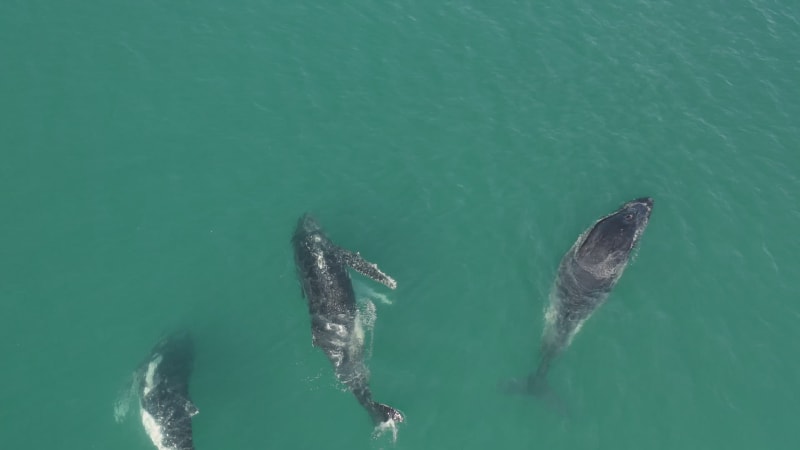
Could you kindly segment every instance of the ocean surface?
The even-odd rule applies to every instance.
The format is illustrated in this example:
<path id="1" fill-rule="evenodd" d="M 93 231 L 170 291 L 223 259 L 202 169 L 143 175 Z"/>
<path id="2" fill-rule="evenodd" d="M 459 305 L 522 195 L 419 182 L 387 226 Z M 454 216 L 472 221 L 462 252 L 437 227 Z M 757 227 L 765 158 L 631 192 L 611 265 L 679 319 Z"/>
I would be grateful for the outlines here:
<path id="1" fill-rule="evenodd" d="M 82 1 L 4 0 L 0 13 L 0 449 L 153 449 L 128 392 L 132 374 L 163 334 L 182 327 L 194 334 L 197 357 L 189 391 L 200 412 L 193 420 L 196 449 L 728 449 L 800 449 L 800 239 L 800 3 L 794 0 L 536 1 L 153 1 Z M 367 257 L 399 282 L 394 292 L 354 273 L 353 281 L 361 303 L 374 307 L 370 365 L 374 398 L 402 410 L 406 417 L 394 441 L 390 433 L 374 436 L 369 416 L 336 381 L 324 353 L 312 347 L 307 308 L 297 283 L 290 239 L 296 220 L 305 210 L 314 213 L 334 241 Z M 645 195 L 656 199 L 652 217 L 632 263 L 607 301 L 590 319 L 552 369 L 549 382 L 571 411 L 564 417 L 534 398 L 502 394 L 498 382 L 527 374 L 535 366 L 547 300 L 559 261 L 584 229 L 625 202 Z"/>

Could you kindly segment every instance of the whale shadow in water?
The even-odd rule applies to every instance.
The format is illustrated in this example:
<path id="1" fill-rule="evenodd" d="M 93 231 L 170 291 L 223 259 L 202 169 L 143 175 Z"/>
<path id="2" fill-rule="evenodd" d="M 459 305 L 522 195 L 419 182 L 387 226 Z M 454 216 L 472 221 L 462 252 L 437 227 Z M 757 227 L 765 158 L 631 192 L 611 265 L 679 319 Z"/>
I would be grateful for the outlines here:
<path id="1" fill-rule="evenodd" d="M 306 298 L 311 321 L 312 345 L 323 350 L 334 368 L 336 378 L 347 387 L 370 416 L 377 427 L 403 422 L 404 418 L 400 411 L 387 405 L 374 401 L 369 386 L 369 371 L 364 362 L 364 339 L 363 330 L 359 319 L 355 293 L 347 268 L 352 268 L 363 275 L 392 289 L 396 288 L 396 281 L 378 269 L 377 265 L 366 260 L 360 254 L 341 248 L 330 241 L 316 220 L 310 214 L 304 214 L 298 221 L 291 241 L 293 246 L 297 273 L 301 286 L 301 294 Z"/>
<path id="2" fill-rule="evenodd" d="M 558 355 L 567 349 L 585 322 L 605 301 L 627 266 L 648 223 L 653 206 L 653 198 L 646 197 L 627 202 L 614 212 L 600 219 L 582 233 L 561 260 L 545 314 L 545 322 L 539 354 L 539 363 L 536 370 L 525 378 L 501 383 L 500 388 L 507 393 L 528 394 L 541 398 L 551 407 L 564 414 L 568 413 L 566 405 L 547 385 L 547 375 L 552 364 Z"/>

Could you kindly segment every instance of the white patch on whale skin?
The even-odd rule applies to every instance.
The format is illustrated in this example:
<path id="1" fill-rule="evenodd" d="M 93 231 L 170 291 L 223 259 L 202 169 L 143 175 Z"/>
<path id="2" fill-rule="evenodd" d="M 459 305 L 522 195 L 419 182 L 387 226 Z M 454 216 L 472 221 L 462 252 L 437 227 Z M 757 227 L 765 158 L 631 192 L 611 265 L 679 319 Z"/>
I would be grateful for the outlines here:
<path id="1" fill-rule="evenodd" d="M 345 341 L 336 339 L 329 339 L 328 342 L 330 345 L 334 346 L 339 349 L 345 347 L 346 343 Z"/>
<path id="2" fill-rule="evenodd" d="M 140 413 L 143 427 L 146 433 L 156 447 L 160 450 L 176 450 L 163 444 L 164 434 L 162 425 L 147 411 L 140 405 Z M 146 397 L 159 383 L 158 377 L 156 374 L 159 366 L 163 360 L 163 355 L 158 354 L 149 362 L 143 378 L 142 398 Z"/>
<path id="3" fill-rule="evenodd" d="M 155 385 L 155 372 L 163 359 L 162 355 L 159 355 L 151 361 L 148 365 L 144 380 L 143 395 L 146 396 L 152 389 Z"/>
<path id="4" fill-rule="evenodd" d="M 143 407 L 141 410 L 141 417 L 143 426 L 147 434 L 155 446 L 160 450 L 174 450 L 174 448 L 163 444 L 163 440 L 164 436 L 162 427 Z"/>
<path id="5" fill-rule="evenodd" d="M 339 368 L 343 360 L 343 352 L 340 350 L 331 350 L 327 352 L 330 359 L 332 363 L 335 368 Z"/>
<path id="6" fill-rule="evenodd" d="M 325 271 L 327 268 L 327 264 L 326 264 L 323 252 L 319 251 L 313 253 L 314 256 L 316 260 L 316 264 L 318 268 L 322 271 Z"/>
<path id="7" fill-rule="evenodd" d="M 325 329 L 329 331 L 334 331 L 336 335 L 342 338 L 347 338 L 348 332 L 345 326 L 336 323 L 329 322 L 325 324 Z"/>

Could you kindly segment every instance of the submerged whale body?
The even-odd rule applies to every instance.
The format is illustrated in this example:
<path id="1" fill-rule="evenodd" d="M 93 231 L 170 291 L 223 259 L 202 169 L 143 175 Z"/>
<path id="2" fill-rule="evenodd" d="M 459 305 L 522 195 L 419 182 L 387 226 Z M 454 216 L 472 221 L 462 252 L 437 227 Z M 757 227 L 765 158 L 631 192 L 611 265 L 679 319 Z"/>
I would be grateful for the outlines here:
<path id="1" fill-rule="evenodd" d="M 545 325 L 542 338 L 538 369 L 522 381 L 513 384 L 512 389 L 538 395 L 547 395 L 546 377 L 553 360 L 568 347 L 585 322 L 597 308 L 602 305 L 626 268 L 631 256 L 648 224 L 653 205 L 652 198 L 640 198 L 624 204 L 616 211 L 602 218 L 581 234 L 571 248 L 562 258 L 550 297 L 550 302 L 545 313 Z"/>
<path id="2" fill-rule="evenodd" d="M 302 287 L 302 293 L 307 300 L 311 321 L 312 345 L 323 350 L 333 366 L 337 379 L 345 385 L 367 411 L 375 424 L 404 421 L 402 414 L 392 407 L 374 401 L 369 386 L 369 371 L 364 362 L 364 351 L 363 337 L 358 320 L 355 295 L 347 269 L 348 267 L 392 289 L 396 288 L 396 281 L 378 269 L 377 265 L 367 261 L 358 254 L 339 247 L 330 241 L 320 226 L 312 216 L 305 214 L 298 221 L 292 240 L 298 277 Z"/>
<path id="3" fill-rule="evenodd" d="M 189 398 L 188 385 L 192 370 L 194 355 L 192 338 L 188 333 L 182 332 L 168 336 L 155 346 L 141 369 L 139 386 L 141 419 L 144 427 L 153 444 L 160 450 L 194 450 L 191 419 L 199 410 Z"/>

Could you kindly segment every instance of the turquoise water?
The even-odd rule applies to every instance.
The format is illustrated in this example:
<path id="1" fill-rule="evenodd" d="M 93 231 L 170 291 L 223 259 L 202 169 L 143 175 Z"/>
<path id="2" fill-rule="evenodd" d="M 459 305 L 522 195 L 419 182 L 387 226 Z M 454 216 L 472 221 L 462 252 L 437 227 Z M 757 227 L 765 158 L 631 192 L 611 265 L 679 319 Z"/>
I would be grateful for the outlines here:
<path id="1" fill-rule="evenodd" d="M 800 364 L 793 346 L 800 338 L 797 225 L 800 220 L 800 6 L 791 1 L 540 2 L 273 2 L 233 1 L 54 2 L 9 0 L 0 4 L 0 148 L 4 157 L 0 168 L 0 351 L 4 358 L 0 391 L 0 441 L 5 449 L 153 449 L 133 410 L 122 424 L 115 423 L 114 404 L 133 371 L 162 333 L 184 325 L 194 331 L 198 356 L 190 391 L 201 412 L 194 420 L 196 448 L 599 449 L 796 449 Z M 323 353 L 311 347 L 307 311 L 296 281 L 289 239 L 297 216 L 312 210 L 336 242 L 361 253 L 399 281 L 393 292 L 354 275 L 357 292 L 376 303 L 371 383 L 377 399 L 401 409 L 407 417 L 393 446 L 387 436 L 372 440 L 369 418 L 350 395 L 340 390 Z M 655 208 L 637 257 L 605 304 L 589 321 L 551 372 L 551 384 L 570 406 L 572 417 L 561 417 L 533 399 L 503 396 L 495 389 L 497 382 L 532 370 L 542 326 L 542 313 L 558 262 L 582 230 L 623 202 L 646 194 L 655 198 Z"/>

